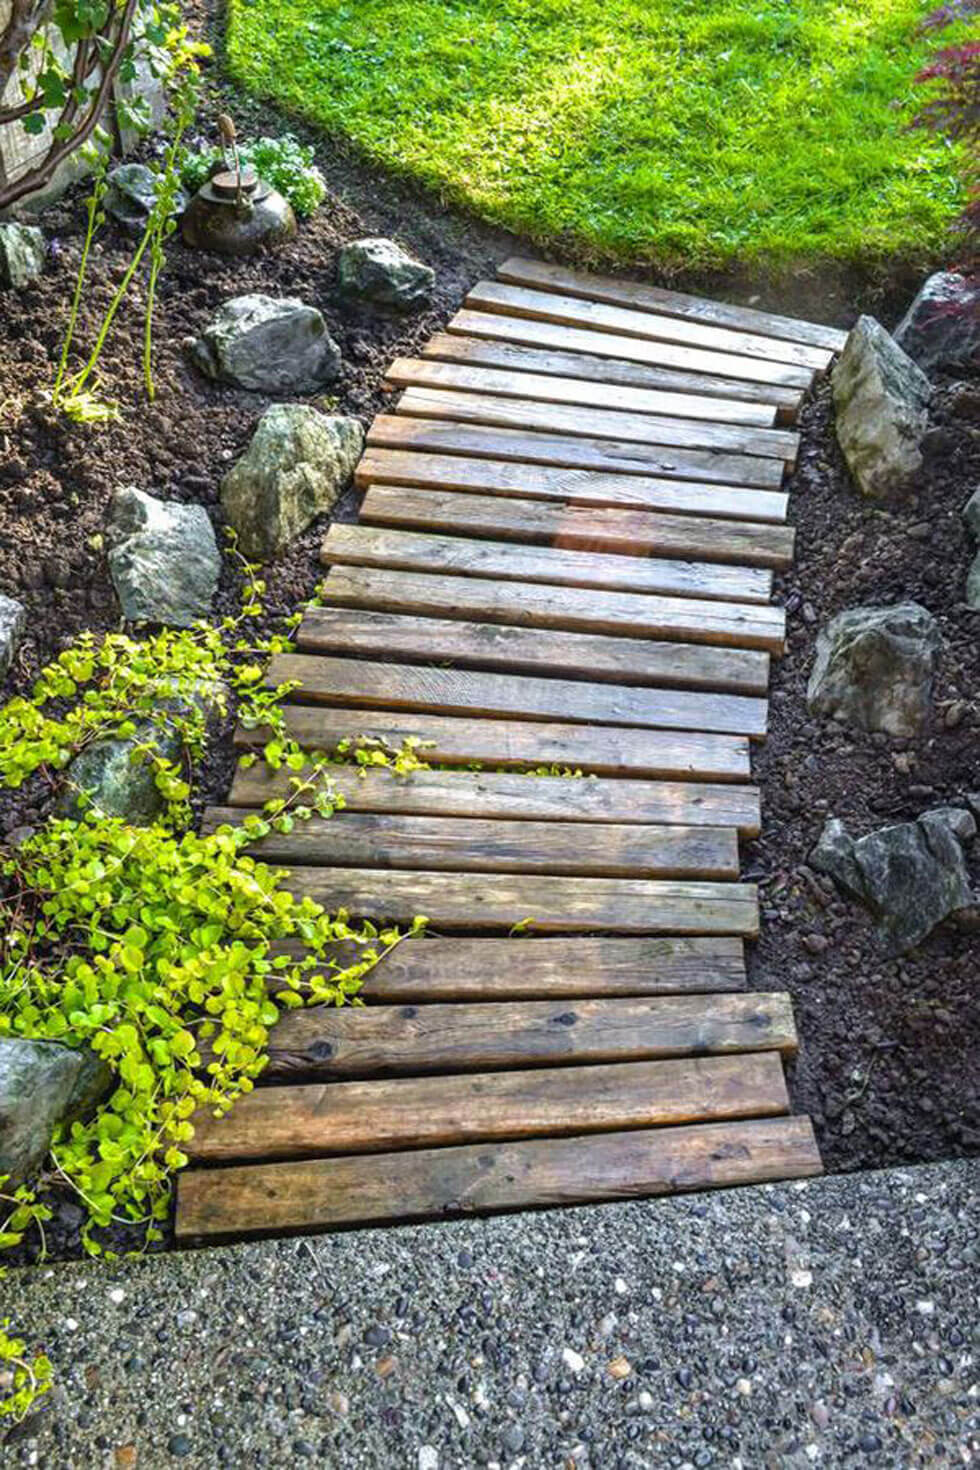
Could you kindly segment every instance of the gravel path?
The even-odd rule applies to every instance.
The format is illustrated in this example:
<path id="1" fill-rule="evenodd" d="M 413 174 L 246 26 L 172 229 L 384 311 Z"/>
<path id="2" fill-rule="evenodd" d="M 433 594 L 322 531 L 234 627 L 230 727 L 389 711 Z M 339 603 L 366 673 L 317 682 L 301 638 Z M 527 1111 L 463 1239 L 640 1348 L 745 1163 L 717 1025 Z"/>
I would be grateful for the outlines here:
<path id="1" fill-rule="evenodd" d="M 980 1413 L 971 1339 L 980 1332 L 976 1229 L 980 1163 L 961 1161 L 717 1194 L 250 1245 L 114 1264 L 67 1264 L 15 1274 L 3 1284 L 3 1313 L 53 1357 L 59 1388 L 46 1411 L 15 1431 L 0 1450 L 2 1464 L 59 1467 L 256 1466 L 403 1467 L 407 1470 L 467 1470 L 473 1466 L 615 1470 L 643 1467 L 949 1466 L 970 1464 L 980 1453 Z"/>

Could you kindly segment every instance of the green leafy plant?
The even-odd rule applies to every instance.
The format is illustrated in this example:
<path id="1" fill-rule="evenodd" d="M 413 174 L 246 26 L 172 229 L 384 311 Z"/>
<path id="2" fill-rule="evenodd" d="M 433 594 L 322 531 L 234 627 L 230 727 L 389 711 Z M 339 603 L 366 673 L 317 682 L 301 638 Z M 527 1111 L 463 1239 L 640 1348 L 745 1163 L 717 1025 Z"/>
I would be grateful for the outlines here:
<path id="1" fill-rule="evenodd" d="M 278 138 L 263 136 L 251 142 L 238 144 L 238 155 L 242 167 L 248 167 L 285 196 L 298 216 L 305 217 L 311 215 L 326 197 L 326 185 L 321 172 L 314 164 L 314 149 L 301 144 L 295 137 L 287 133 Z M 186 188 L 197 191 L 224 162 L 223 154 L 217 150 L 187 154 L 183 162 L 182 177 Z"/>
<path id="2" fill-rule="evenodd" d="M 42 1353 L 29 1357 L 25 1342 L 8 1334 L 9 1318 L 0 1321 L 0 1419 L 11 1416 L 16 1423 L 22 1421 L 52 1385 L 52 1366 L 49 1359 Z M 0 1176 L 0 1190 L 5 1182 Z"/>
<path id="3" fill-rule="evenodd" d="M 158 278 L 165 259 L 165 242 L 175 228 L 175 205 L 180 183 L 181 137 L 195 114 L 198 91 L 198 60 L 209 48 L 185 40 L 181 48 L 174 47 L 172 74 L 172 108 L 169 115 L 167 148 L 157 174 L 154 200 L 145 229 L 103 315 L 93 344 L 84 365 L 66 381 L 67 368 L 86 280 L 93 236 L 105 218 L 103 205 L 107 181 L 105 156 L 95 156 L 93 189 L 86 202 L 87 226 L 72 303 L 52 395 L 53 404 L 76 422 L 91 426 L 120 418 L 118 405 L 103 398 L 95 386 L 97 367 L 113 322 L 148 251 L 150 263 L 144 320 L 143 371 L 148 398 L 156 396 L 152 373 L 152 328 Z"/>

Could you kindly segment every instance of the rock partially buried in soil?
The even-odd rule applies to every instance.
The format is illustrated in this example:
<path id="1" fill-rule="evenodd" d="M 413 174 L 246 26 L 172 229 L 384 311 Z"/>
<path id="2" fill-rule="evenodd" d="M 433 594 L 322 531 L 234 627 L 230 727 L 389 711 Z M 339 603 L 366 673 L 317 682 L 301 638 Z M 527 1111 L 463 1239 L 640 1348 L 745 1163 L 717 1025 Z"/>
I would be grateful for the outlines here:
<path id="1" fill-rule="evenodd" d="M 939 923 L 971 904 L 972 896 L 962 845 L 976 835 L 976 822 L 967 810 L 956 808 L 938 808 L 923 814 L 915 821 L 884 827 L 857 840 L 850 838 L 841 822 L 835 819 L 828 821 L 810 857 L 811 866 L 829 874 L 852 896 L 864 903 L 876 917 L 879 941 L 890 954 L 903 954 L 921 942 Z"/>
<path id="2" fill-rule="evenodd" d="M 831 377 L 838 442 L 862 495 L 881 500 L 905 491 L 922 464 L 921 442 L 928 426 L 927 410 L 932 390 L 927 378 L 873 317 L 861 316 L 851 332 Z"/>
<path id="3" fill-rule="evenodd" d="M 837 614 L 818 634 L 815 661 L 808 685 L 807 702 L 812 713 L 831 716 L 838 721 L 869 732 L 880 731 L 899 737 L 914 737 L 926 727 L 932 711 L 932 689 L 941 643 L 938 625 L 927 610 L 914 602 L 887 607 L 860 607 Z"/>
<path id="4" fill-rule="evenodd" d="M 156 201 L 158 177 L 148 166 L 137 163 L 125 163 L 114 168 L 108 175 L 104 206 L 110 217 L 132 233 L 142 234 Z M 180 215 L 187 206 L 187 194 L 180 188 L 175 199 L 174 214 Z"/>
<path id="5" fill-rule="evenodd" d="M 957 272 L 937 272 L 926 280 L 894 333 L 894 340 L 927 374 L 937 369 L 952 373 L 977 370 L 980 366 L 980 277 L 969 278 Z"/>
<path id="6" fill-rule="evenodd" d="M 364 447 L 364 430 L 357 419 L 325 414 L 307 404 L 274 404 L 262 416 L 246 452 L 221 482 L 221 501 L 245 556 L 263 561 L 273 558 L 320 514 L 332 508 L 351 474 Z"/>
<path id="7" fill-rule="evenodd" d="M 44 267 L 46 249 L 44 236 L 39 228 L 11 222 L 0 224 L 0 288 L 20 290 L 41 275 Z"/>
<path id="8" fill-rule="evenodd" d="M 112 1075 L 110 1067 L 89 1049 L 73 1050 L 53 1042 L 4 1037 L 0 1039 L 0 1176 L 9 1175 L 7 1190 L 30 1179 L 38 1171 L 50 1147 L 53 1132 L 57 1123 L 70 1121 L 91 1111 L 108 1089 Z"/>
<path id="9" fill-rule="evenodd" d="M 193 360 L 212 379 L 250 390 L 268 393 L 312 393 L 338 376 L 341 365 L 340 349 L 327 332 L 325 320 L 319 311 L 295 298 L 275 298 L 260 294 L 239 296 L 224 303 L 191 348 Z"/>
<path id="10" fill-rule="evenodd" d="M 5 678 L 19 645 L 26 623 L 26 612 L 22 602 L 0 594 L 0 680 Z"/>
<path id="11" fill-rule="evenodd" d="M 429 304 L 436 274 L 432 268 L 414 259 L 392 240 L 381 237 L 359 239 L 344 246 L 339 253 L 338 276 L 340 292 L 346 298 L 369 302 L 400 311 L 411 311 Z"/>
<path id="12" fill-rule="evenodd" d="M 220 557 L 211 523 L 203 507 L 159 500 L 133 486 L 117 489 L 110 505 L 107 532 L 110 548 L 108 555 L 111 576 L 125 619 L 185 627 L 208 615 L 220 573 Z"/>

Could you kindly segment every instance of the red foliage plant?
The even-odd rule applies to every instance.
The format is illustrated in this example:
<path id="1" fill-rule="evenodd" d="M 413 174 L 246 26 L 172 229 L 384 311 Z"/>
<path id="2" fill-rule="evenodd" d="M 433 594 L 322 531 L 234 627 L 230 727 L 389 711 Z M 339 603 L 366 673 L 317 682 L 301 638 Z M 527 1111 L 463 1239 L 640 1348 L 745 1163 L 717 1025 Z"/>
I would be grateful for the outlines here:
<path id="1" fill-rule="evenodd" d="M 968 40 L 938 51 L 930 62 L 915 77 L 915 82 L 936 84 L 930 98 L 913 120 L 912 126 L 927 128 L 962 146 L 965 154 L 965 177 L 968 193 L 968 205 L 962 217 L 963 228 L 972 237 L 980 236 L 980 40 Z M 980 15 L 980 0 L 950 0 L 926 17 L 922 24 L 922 30 L 941 30 L 956 22 Z"/>

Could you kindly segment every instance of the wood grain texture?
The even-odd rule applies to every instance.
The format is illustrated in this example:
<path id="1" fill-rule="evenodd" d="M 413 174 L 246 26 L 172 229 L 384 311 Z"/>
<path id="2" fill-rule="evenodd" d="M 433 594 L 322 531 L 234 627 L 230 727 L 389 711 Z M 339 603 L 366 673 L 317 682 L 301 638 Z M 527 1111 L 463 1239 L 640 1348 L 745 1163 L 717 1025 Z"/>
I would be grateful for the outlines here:
<path id="1" fill-rule="evenodd" d="M 436 930 L 506 933 L 525 923 L 535 933 L 616 933 L 753 937 L 758 934 L 758 899 L 755 885 L 609 878 L 402 872 L 391 870 L 294 867 L 287 884 L 295 893 L 312 897 L 331 913 L 343 908 L 356 917 L 405 922 L 423 914 Z"/>
<path id="2" fill-rule="evenodd" d="M 287 1012 L 269 1034 L 269 1063 L 262 1076 L 270 1082 L 300 1076 L 319 1079 L 493 1070 L 523 1067 L 649 1060 L 668 1057 L 771 1051 L 792 1057 L 798 1047 L 790 997 L 786 993 L 740 993 L 585 999 L 578 1001 L 532 1001 L 350 1007 L 318 1007 Z"/>
<path id="3" fill-rule="evenodd" d="M 531 318 L 676 345 L 677 352 L 689 352 L 690 360 L 677 359 L 670 365 L 799 386 L 800 378 L 783 376 L 787 372 L 808 375 L 824 373 L 833 357 L 832 350 L 769 337 L 707 323 L 624 306 L 496 281 L 479 282 L 469 293 L 464 304 L 470 309 Z"/>
<path id="4" fill-rule="evenodd" d="M 277 654 L 266 671 L 266 682 L 273 687 L 298 680 L 298 693 L 304 700 L 376 709 L 379 704 L 394 709 L 519 719 L 537 719 L 763 737 L 766 731 L 767 701 L 749 696 L 508 675 L 468 670 L 409 666 L 320 655 Z"/>
<path id="5" fill-rule="evenodd" d="M 344 564 L 474 576 L 506 581 L 543 582 L 560 585 L 768 604 L 772 591 L 772 574 L 764 569 L 707 562 L 662 560 L 640 555 L 608 554 L 506 541 L 490 541 L 371 526 L 335 523 L 329 527 L 321 547 L 320 559 L 325 565 Z"/>
<path id="6" fill-rule="evenodd" d="M 780 422 L 794 423 L 806 389 L 720 377 L 711 373 L 693 372 L 642 360 L 643 344 L 610 334 L 565 328 L 535 321 L 518 321 L 516 333 L 507 317 L 463 310 L 457 313 L 447 331 L 435 334 L 422 349 L 423 355 L 447 361 L 521 371 L 556 373 L 586 380 L 617 383 L 627 386 L 714 396 L 774 408 Z M 629 358 L 639 344 L 641 357 Z"/>
<path id="7" fill-rule="evenodd" d="M 538 1136 L 556 1136 L 786 1114 L 789 1107 L 781 1060 L 776 1052 L 734 1057 L 697 1058 L 448 1077 L 430 1077 L 259 1088 L 239 1100 L 226 1117 L 198 1116 L 187 1152 L 194 1163 L 229 1163 L 237 1160 L 305 1158 L 342 1154 L 362 1154 Z"/>
<path id="8" fill-rule="evenodd" d="M 399 570 L 336 565 L 331 567 L 322 586 L 323 601 L 334 606 L 519 627 L 610 635 L 622 639 L 661 639 L 781 653 L 785 643 L 785 614 L 782 608 L 765 605 L 556 586 L 552 584 L 509 582 Z M 306 626 L 314 629 L 317 617 L 311 613 Z"/>
<path id="9" fill-rule="evenodd" d="M 478 873 L 541 873 L 559 875 L 735 879 L 739 871 L 737 836 L 734 828 L 598 823 L 589 826 L 587 840 L 575 824 L 530 820 L 512 821 L 425 815 L 344 812 L 327 819 L 314 814 L 295 824 L 290 832 L 273 831 L 247 848 L 253 856 L 274 863 Z M 212 832 L 224 825 L 239 826 L 250 814 L 238 807 L 208 807 L 203 818 L 203 832 Z"/>
<path id="10" fill-rule="evenodd" d="M 742 940 L 728 937 L 605 937 L 425 937 L 404 939 L 368 973 L 359 997 L 367 1004 L 438 1001 L 489 1001 L 726 992 L 745 989 L 745 960 Z M 346 969 L 361 958 L 362 946 L 341 942 L 322 959 L 326 972 Z M 272 952 L 300 956 L 304 947 L 297 941 L 278 941 Z"/>
<path id="11" fill-rule="evenodd" d="M 700 450 L 777 460 L 792 469 L 799 447 L 799 436 L 789 431 L 710 422 L 688 418 L 594 408 L 515 395 L 508 396 L 426 387 L 407 387 L 397 401 L 397 412 L 415 418 L 426 418 L 596 439 L 606 439 L 642 445 L 672 446 L 682 450 Z M 756 480 L 757 468 L 750 464 L 732 472 L 732 478 L 748 484 L 773 482 Z"/>
<path id="12" fill-rule="evenodd" d="M 579 551 L 637 557 L 696 556 L 709 563 L 746 565 L 783 569 L 791 564 L 795 532 L 790 527 L 743 521 L 715 520 L 702 517 L 658 514 L 643 508 L 594 507 L 573 502 L 514 499 L 487 494 L 445 492 L 433 487 L 417 488 L 376 484 L 367 491 L 361 509 L 361 520 L 374 525 L 498 538 Z"/>
<path id="13" fill-rule="evenodd" d="M 834 353 L 842 351 L 848 333 L 839 329 L 746 307 L 668 290 L 658 286 L 589 273 L 523 257 L 511 257 L 498 268 L 497 275 L 500 280 L 541 290 L 555 291 L 615 305 L 680 317 L 690 321 L 719 326 L 827 349 Z"/>
<path id="14" fill-rule="evenodd" d="M 746 838 L 758 835 L 760 820 L 759 788 L 732 784 L 614 780 L 591 777 L 529 776 L 505 772 L 419 770 L 403 777 L 384 767 L 362 770 L 335 763 L 330 769 L 330 783 L 346 803 L 346 811 L 470 817 L 507 821 L 535 820 L 556 823 L 601 822 L 726 827 L 734 827 Z M 287 797 L 293 792 L 289 770 L 272 771 L 265 763 L 237 768 L 228 801 L 231 806 L 258 807 L 270 800 Z"/>
<path id="15" fill-rule="evenodd" d="M 728 458 L 723 478 L 748 485 L 770 486 L 782 484 L 783 467 L 793 468 L 799 437 L 784 430 L 768 430 L 586 408 L 542 402 L 527 398 L 494 397 L 475 393 L 422 388 L 406 388 L 397 400 L 396 413 L 411 418 L 565 437 L 616 443 L 618 458 L 629 457 L 632 445 L 647 453 L 651 447 L 670 447 L 673 459 L 689 463 L 686 478 L 697 478 L 704 453 Z"/>
<path id="16" fill-rule="evenodd" d="M 785 1117 L 622 1132 L 565 1139 L 542 1139 L 370 1156 L 186 1171 L 179 1176 L 175 1229 L 179 1242 L 201 1241 L 228 1236 L 296 1232 L 525 1208 L 640 1197 L 811 1176 L 823 1168 L 808 1117 Z"/>
<path id="17" fill-rule="evenodd" d="M 749 780 L 750 770 L 748 739 L 697 732 L 654 732 L 615 726 L 445 717 L 423 712 L 405 713 L 368 708 L 352 709 L 306 706 L 287 702 L 282 706 L 285 731 L 307 749 L 333 753 L 341 743 L 377 739 L 395 750 L 407 740 L 419 741 L 421 758 L 433 764 L 452 766 L 480 764 L 495 768 L 565 768 L 599 775 L 735 782 Z M 263 745 L 272 737 L 269 729 L 237 727 L 234 733 L 235 744 L 249 749 Z"/>
<path id="18" fill-rule="evenodd" d="M 608 438 L 588 437 L 411 416 L 404 411 L 376 417 L 367 435 L 368 447 L 419 450 L 545 465 L 733 485 L 778 490 L 785 479 L 783 461 L 713 450 L 685 449 Z"/>
<path id="19" fill-rule="evenodd" d="M 707 648 L 698 645 L 509 626 L 338 607 L 308 610 L 294 642 L 301 653 L 319 652 L 452 665 L 460 668 L 497 669 L 520 674 L 544 673 L 607 682 L 766 694 L 769 670 L 768 654 L 749 649 Z"/>
<path id="20" fill-rule="evenodd" d="M 520 398 L 585 407 L 700 420 L 712 423 L 773 428 L 777 411 L 772 405 L 743 403 L 735 399 L 692 393 L 629 386 L 613 382 L 608 376 L 603 380 L 582 379 L 563 372 L 557 363 L 540 372 L 438 361 L 427 355 L 421 358 L 397 358 L 385 372 L 385 383 L 391 387 L 427 387 Z"/>

